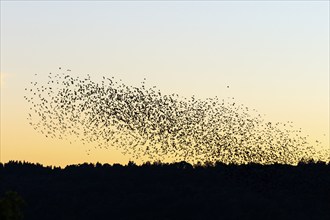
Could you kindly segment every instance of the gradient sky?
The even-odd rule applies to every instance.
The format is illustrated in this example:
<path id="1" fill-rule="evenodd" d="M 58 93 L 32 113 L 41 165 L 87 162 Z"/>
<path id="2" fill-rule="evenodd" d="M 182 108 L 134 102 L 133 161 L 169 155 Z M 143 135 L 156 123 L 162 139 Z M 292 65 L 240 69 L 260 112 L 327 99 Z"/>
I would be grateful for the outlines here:
<path id="1" fill-rule="evenodd" d="M 202 2 L 128 1 L 124 2 L 108 1 L 57 1 L 39 2 L 1 1 L 1 162 L 12 160 L 23 160 L 51 165 L 63 165 L 75 163 L 90 162 L 125 163 L 130 159 L 113 150 L 95 150 L 88 156 L 85 152 L 86 148 L 77 143 L 71 144 L 68 141 L 49 139 L 34 131 L 26 119 L 28 108 L 23 96 L 35 73 L 42 75 L 58 71 L 58 67 L 70 68 L 73 75 L 88 74 L 96 78 L 103 75 L 121 78 L 127 85 L 138 85 L 146 76 L 148 85 L 155 85 L 166 94 L 175 93 L 188 97 L 196 94 L 197 98 L 215 97 L 234 97 L 240 103 L 255 109 L 266 115 L 264 119 L 275 122 L 293 121 L 296 128 L 302 128 L 304 134 L 309 134 L 312 140 L 318 139 L 329 149 L 329 1 L 217 1 Z"/>

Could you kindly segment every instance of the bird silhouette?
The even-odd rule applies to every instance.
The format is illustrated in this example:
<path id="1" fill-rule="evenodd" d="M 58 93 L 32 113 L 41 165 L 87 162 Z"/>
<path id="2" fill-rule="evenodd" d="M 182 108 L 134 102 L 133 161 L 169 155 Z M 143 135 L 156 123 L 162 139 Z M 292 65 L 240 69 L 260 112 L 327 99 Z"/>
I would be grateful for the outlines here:
<path id="1" fill-rule="evenodd" d="M 255 110 L 233 101 L 233 97 L 228 97 L 227 100 L 216 97 L 202 100 L 193 96 L 189 98 L 182 97 L 177 94 L 163 94 L 154 86 L 147 88 L 145 83 L 146 77 L 141 87 L 129 86 L 114 78 L 103 76 L 101 82 L 93 81 L 89 75 L 83 78 L 76 77 L 65 73 L 48 73 L 48 82 L 36 81 L 32 82 L 30 87 L 25 89 L 27 93 L 24 97 L 30 105 L 28 119 L 33 128 L 49 138 L 67 139 L 71 141 L 80 141 L 86 145 L 107 149 L 112 147 L 119 150 L 124 154 L 128 154 L 135 158 L 146 158 L 155 161 L 170 158 L 175 161 L 185 160 L 190 162 L 207 161 L 220 161 L 224 163 L 255 163 L 270 164 L 277 163 L 292 164 L 297 163 L 302 158 L 319 156 L 315 149 L 320 143 L 316 142 L 316 147 L 312 147 L 305 137 L 301 135 L 301 130 L 289 128 L 292 122 L 282 123 L 273 123 L 265 121 L 259 113 Z"/>

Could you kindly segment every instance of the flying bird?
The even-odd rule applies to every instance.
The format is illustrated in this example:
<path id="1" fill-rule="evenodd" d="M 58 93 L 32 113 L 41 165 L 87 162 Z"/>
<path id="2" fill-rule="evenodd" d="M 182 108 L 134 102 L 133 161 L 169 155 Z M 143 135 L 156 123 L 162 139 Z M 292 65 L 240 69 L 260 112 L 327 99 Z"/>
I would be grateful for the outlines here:
<path id="1" fill-rule="evenodd" d="M 109 77 L 103 77 L 101 82 L 93 81 L 89 74 L 82 79 L 65 73 L 48 74 L 48 82 L 32 82 L 31 87 L 25 91 L 29 93 L 24 97 L 30 105 L 29 122 L 35 130 L 51 138 L 63 139 L 68 138 L 72 141 L 79 140 L 85 145 L 108 149 L 112 147 L 118 149 L 124 154 L 128 154 L 135 158 L 146 158 L 150 160 L 162 160 L 167 157 L 177 161 L 184 160 L 192 162 L 205 161 L 220 161 L 224 163 L 259 163 L 268 164 L 277 163 L 294 164 L 303 157 L 315 154 L 305 137 L 301 135 L 300 130 L 280 129 L 285 123 L 272 124 L 264 121 L 261 115 L 239 103 L 233 102 L 233 98 L 224 99 L 214 98 L 202 99 L 182 97 L 177 94 L 164 94 L 155 87 L 148 88 L 143 84 L 139 87 L 131 86 Z"/>

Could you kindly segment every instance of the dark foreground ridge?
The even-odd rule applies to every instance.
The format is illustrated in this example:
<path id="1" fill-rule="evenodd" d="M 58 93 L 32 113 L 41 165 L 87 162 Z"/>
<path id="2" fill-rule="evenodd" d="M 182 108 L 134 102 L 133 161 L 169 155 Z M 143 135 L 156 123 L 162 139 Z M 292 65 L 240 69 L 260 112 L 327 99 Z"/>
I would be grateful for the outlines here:
<path id="1" fill-rule="evenodd" d="M 330 165 L 323 162 L 300 162 L 298 166 L 282 165 L 260 165 L 256 164 L 240 165 L 226 165 L 221 163 L 198 165 L 194 166 L 185 162 L 169 164 L 157 163 L 148 163 L 138 166 L 131 162 L 127 165 L 92 164 L 70 165 L 63 169 L 55 167 L 45 167 L 39 164 L 13 161 L 5 164 L 0 164 L 0 219 L 20 219 L 19 214 L 23 214 L 26 220 L 49 220 L 120 219 L 267 219 L 330 219 Z"/>

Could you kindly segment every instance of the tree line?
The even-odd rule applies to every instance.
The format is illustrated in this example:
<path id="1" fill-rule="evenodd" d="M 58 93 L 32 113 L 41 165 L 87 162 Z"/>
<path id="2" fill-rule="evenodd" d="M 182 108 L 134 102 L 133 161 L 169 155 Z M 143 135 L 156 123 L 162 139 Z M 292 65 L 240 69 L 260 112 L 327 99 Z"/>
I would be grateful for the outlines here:
<path id="1" fill-rule="evenodd" d="M 175 163 L 148 162 L 137 166 L 133 161 L 125 165 L 115 164 L 87 163 L 76 165 L 70 165 L 63 168 L 18 161 L 11 161 L 0 165 L 0 219 L 8 220 L 25 219 L 30 220 L 47 219 L 152 219 L 280 219 L 330 219 L 330 164 L 324 162 L 302 161 L 296 166 L 279 164 L 269 165 L 252 164 L 240 165 L 207 162 L 193 165 L 183 161 Z"/>

